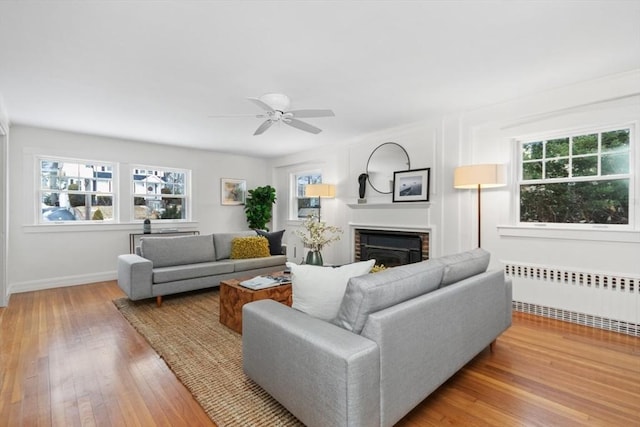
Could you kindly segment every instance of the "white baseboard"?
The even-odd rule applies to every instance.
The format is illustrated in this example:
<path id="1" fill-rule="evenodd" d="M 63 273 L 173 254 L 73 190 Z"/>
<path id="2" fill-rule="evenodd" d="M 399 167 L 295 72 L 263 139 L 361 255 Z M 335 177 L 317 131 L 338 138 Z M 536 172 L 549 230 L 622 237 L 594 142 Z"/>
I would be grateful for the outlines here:
<path id="1" fill-rule="evenodd" d="M 98 282 L 116 280 L 117 278 L 117 271 L 112 271 L 88 274 L 83 275 L 65 276 L 45 279 L 32 281 L 13 283 L 8 285 L 8 296 L 15 293 L 34 291 L 63 287 L 80 285 Z"/>

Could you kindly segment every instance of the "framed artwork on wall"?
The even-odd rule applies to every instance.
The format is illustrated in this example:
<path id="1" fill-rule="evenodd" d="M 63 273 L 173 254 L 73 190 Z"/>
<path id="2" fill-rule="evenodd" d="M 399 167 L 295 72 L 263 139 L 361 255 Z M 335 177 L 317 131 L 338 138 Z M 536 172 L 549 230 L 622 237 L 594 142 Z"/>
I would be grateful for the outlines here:
<path id="1" fill-rule="evenodd" d="M 246 198 L 246 180 L 238 179 L 225 178 L 221 178 L 221 205 L 244 205 Z"/>
<path id="2" fill-rule="evenodd" d="M 418 169 L 394 172 L 393 189 L 393 202 L 420 202 L 429 201 L 430 173 L 430 168 Z"/>

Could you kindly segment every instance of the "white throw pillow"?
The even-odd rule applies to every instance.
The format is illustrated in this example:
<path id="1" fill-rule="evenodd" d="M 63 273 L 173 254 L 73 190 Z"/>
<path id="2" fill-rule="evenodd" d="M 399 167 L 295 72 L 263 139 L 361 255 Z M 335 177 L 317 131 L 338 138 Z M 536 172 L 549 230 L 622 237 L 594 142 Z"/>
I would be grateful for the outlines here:
<path id="1" fill-rule="evenodd" d="M 285 263 L 291 272 L 293 300 L 292 307 L 311 316 L 328 321 L 336 317 L 345 293 L 346 286 L 350 278 L 363 275 L 369 273 L 375 263 L 375 259 L 344 265 L 336 268 L 310 265 L 299 265 L 289 262 Z"/>

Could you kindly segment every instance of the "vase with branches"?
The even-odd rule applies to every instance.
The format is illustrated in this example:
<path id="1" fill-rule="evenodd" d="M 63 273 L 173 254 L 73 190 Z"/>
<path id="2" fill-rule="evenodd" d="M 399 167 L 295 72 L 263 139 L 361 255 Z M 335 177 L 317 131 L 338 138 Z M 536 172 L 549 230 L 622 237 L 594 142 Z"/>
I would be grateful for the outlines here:
<path id="1" fill-rule="evenodd" d="M 304 247 L 309 249 L 306 259 L 306 264 L 323 265 L 321 250 L 328 245 L 333 242 L 340 240 L 343 230 L 339 227 L 326 224 L 325 222 L 319 221 L 318 217 L 314 215 L 309 215 L 303 224 L 303 227 L 294 232 L 302 241 Z"/>

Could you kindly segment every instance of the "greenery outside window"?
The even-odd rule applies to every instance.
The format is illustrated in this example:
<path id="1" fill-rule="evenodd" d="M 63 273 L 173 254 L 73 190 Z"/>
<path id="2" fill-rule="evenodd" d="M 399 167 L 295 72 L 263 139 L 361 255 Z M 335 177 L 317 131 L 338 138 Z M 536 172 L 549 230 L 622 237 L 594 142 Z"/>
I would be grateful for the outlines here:
<path id="1" fill-rule="evenodd" d="M 38 158 L 40 180 L 38 195 L 39 203 L 39 223 L 83 221 L 91 222 L 96 221 L 114 221 L 114 176 L 115 166 L 110 163 L 79 160 L 68 160 L 52 158 Z"/>
<path id="2" fill-rule="evenodd" d="M 184 220 L 189 218 L 189 213 L 187 207 L 188 183 L 189 171 L 185 170 L 161 168 L 146 166 L 138 166 L 133 168 L 131 178 L 133 201 L 133 220 L 140 220 L 148 219 L 157 220 Z"/>
<path id="3" fill-rule="evenodd" d="M 293 188 L 291 201 L 292 209 L 291 217 L 295 220 L 302 220 L 311 215 L 319 216 L 320 212 L 319 213 L 320 208 L 318 198 L 314 197 L 305 197 L 305 189 L 307 184 L 317 184 L 322 183 L 322 175 L 320 171 L 312 171 L 308 172 L 300 172 L 292 175 L 292 184 Z"/>
<path id="4" fill-rule="evenodd" d="M 632 207 L 629 203 L 632 183 L 630 166 L 633 136 L 631 127 L 618 127 L 568 134 L 557 137 L 523 141 L 519 141 L 520 163 L 519 190 L 519 222 L 524 223 L 589 224 L 629 225 Z"/>

